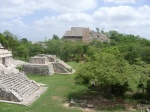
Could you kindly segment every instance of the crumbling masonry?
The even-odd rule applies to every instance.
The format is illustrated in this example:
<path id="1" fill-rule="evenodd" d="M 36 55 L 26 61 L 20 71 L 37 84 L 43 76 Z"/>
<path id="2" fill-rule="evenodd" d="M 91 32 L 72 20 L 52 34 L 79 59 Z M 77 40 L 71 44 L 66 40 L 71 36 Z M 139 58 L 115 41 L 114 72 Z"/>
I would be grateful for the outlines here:
<path id="1" fill-rule="evenodd" d="M 44 75 L 51 75 L 55 73 L 64 74 L 70 74 L 74 72 L 74 69 L 70 66 L 65 63 L 61 60 L 56 57 L 55 55 L 50 55 L 40 54 L 38 55 L 37 55 L 33 57 L 31 57 L 28 64 L 24 64 L 23 66 L 23 70 L 24 72 L 29 74 Z"/>
<path id="2" fill-rule="evenodd" d="M 6 50 L 0 43 L 0 101 L 5 102 L 10 102 L 8 103 L 14 102 L 12 103 L 18 102 L 22 102 L 29 98 L 33 93 L 34 95 L 36 99 L 42 92 L 37 95 L 37 97 L 34 93 L 38 93 L 39 89 L 41 91 L 42 86 L 41 88 L 35 81 L 31 80 L 29 80 L 23 72 L 19 72 L 19 70 L 15 68 L 15 64 L 14 66 L 12 62 L 14 62 L 13 60 L 11 51 Z M 31 103 L 29 102 L 25 103 L 27 104 Z M 45 91 L 43 88 L 43 92 Z M 32 102 L 34 101 L 29 100 Z M 33 100 L 35 100 L 34 98 Z"/>

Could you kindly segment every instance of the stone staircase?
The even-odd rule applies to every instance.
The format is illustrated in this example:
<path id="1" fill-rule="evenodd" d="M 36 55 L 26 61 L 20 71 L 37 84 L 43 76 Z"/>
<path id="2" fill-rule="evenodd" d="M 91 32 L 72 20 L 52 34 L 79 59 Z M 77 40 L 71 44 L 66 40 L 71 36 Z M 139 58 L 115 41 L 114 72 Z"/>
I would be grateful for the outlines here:
<path id="1" fill-rule="evenodd" d="M 68 74 L 69 72 L 59 63 L 53 63 L 54 71 L 56 73 L 64 73 Z"/>
<path id="2" fill-rule="evenodd" d="M 39 89 L 39 85 L 35 82 L 31 80 L 28 79 L 25 75 L 25 74 L 20 72 L 16 69 L 10 66 L 8 67 L 3 66 L 5 65 L 0 65 L 0 100 L 16 101 L 19 102 L 23 100 L 33 93 L 34 92 Z"/>
<path id="3" fill-rule="evenodd" d="M 60 59 L 56 59 L 58 60 L 54 63 L 53 62 L 54 72 L 57 73 L 70 74 L 74 73 L 75 72 L 73 68 L 61 60 Z"/>

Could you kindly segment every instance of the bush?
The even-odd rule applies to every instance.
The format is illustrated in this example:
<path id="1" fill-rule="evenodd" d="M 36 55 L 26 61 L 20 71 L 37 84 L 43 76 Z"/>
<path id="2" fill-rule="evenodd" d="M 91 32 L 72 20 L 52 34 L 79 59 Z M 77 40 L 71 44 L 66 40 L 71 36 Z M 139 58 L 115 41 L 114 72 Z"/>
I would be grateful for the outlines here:
<path id="1" fill-rule="evenodd" d="M 118 84 L 116 84 L 112 85 L 112 90 L 111 91 L 113 95 L 118 96 L 123 96 L 126 92 L 127 91 L 129 90 L 129 86 L 127 82 L 122 85 Z"/>
<path id="2" fill-rule="evenodd" d="M 150 95 L 150 78 L 148 81 L 147 79 L 146 90 L 147 95 L 149 95 L 149 97 L 150 97 L 149 93 Z"/>

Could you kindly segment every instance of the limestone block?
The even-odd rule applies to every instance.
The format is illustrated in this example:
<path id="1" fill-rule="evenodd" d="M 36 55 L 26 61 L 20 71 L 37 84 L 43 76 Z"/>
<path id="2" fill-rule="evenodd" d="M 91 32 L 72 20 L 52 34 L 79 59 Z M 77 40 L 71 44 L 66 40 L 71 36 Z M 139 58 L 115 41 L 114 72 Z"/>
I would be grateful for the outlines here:
<path id="1" fill-rule="evenodd" d="M 53 66 L 52 64 L 47 65 L 49 64 L 46 65 L 44 64 L 45 65 L 39 64 L 25 64 L 27 65 L 23 65 L 23 71 L 28 74 L 33 74 L 37 75 L 35 74 L 40 75 L 52 75 L 54 73 Z"/>

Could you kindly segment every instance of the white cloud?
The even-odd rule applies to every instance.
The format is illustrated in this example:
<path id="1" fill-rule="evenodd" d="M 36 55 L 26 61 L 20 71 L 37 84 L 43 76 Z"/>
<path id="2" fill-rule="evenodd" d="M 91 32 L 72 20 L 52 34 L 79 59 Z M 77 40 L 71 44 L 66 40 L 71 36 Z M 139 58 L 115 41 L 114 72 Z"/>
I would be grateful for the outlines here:
<path id="1" fill-rule="evenodd" d="M 54 25 L 58 23 L 58 24 L 61 23 L 69 23 L 67 24 L 72 23 L 86 23 L 91 22 L 89 23 L 93 22 L 92 17 L 90 15 L 83 13 L 74 13 L 70 14 L 72 13 L 68 13 L 66 14 L 62 14 L 58 16 L 48 17 L 47 16 L 40 20 L 36 20 L 35 23 L 37 25 L 41 26 L 45 26 Z"/>
<path id="2" fill-rule="evenodd" d="M 47 16 L 42 19 L 38 20 L 35 21 L 35 25 L 36 29 L 38 29 L 39 32 L 45 32 L 44 35 L 47 31 L 48 32 L 50 33 L 47 35 L 51 36 L 52 34 L 56 34 L 61 37 L 62 37 L 65 31 L 71 29 L 69 28 L 73 26 L 84 27 L 91 27 L 89 28 L 93 27 L 93 20 L 91 16 L 87 14 L 83 13 L 68 13 L 66 14 L 62 14 L 58 16 L 48 17 Z"/>
<path id="3" fill-rule="evenodd" d="M 31 0 L 33 1 L 27 0 L 0 0 L 0 14 L 1 14 L 0 18 L 11 18 L 24 16 L 30 14 L 31 14 L 35 11 L 40 10 L 52 10 L 54 11 L 66 13 L 71 12 L 79 12 L 92 9 L 96 7 L 97 5 L 97 4 L 96 0 L 72 0 L 74 1 L 68 0 Z"/>
<path id="4" fill-rule="evenodd" d="M 95 11 L 93 15 L 94 18 L 100 20 L 104 21 L 117 22 L 117 23 L 120 22 L 125 22 L 129 20 L 131 21 L 131 20 L 135 19 L 138 15 L 139 13 L 136 11 L 137 10 L 129 6 L 118 6 L 116 7 L 102 7 L 98 9 L 100 10 Z"/>
<path id="5" fill-rule="evenodd" d="M 122 33 L 129 33 L 142 36 L 150 39 L 150 32 L 149 34 L 150 28 L 150 13 L 149 15 L 150 10 L 150 6 L 149 5 L 139 6 L 134 7 L 134 6 L 137 2 L 142 0 L 102 0 L 106 2 L 104 3 L 106 7 L 99 7 L 99 9 L 96 9 L 96 7 L 99 3 L 103 3 L 96 0 L 41 0 L 0 0 L 0 31 L 4 30 L 8 30 L 15 34 L 19 34 L 22 37 L 28 38 L 30 40 L 44 40 L 43 38 L 47 37 L 50 38 L 53 34 L 57 34 L 58 36 L 62 37 L 65 31 L 70 29 L 70 27 L 77 26 L 84 27 L 88 27 L 92 29 L 99 27 L 100 29 L 104 28 L 105 31 L 114 30 L 116 30 Z M 45 11 L 45 10 L 50 12 L 49 15 L 43 15 L 45 14 L 40 15 L 37 10 L 41 10 L 39 12 Z M 105 3 L 111 3 L 115 3 L 115 6 L 107 6 Z M 127 6 L 127 3 L 133 3 L 132 6 Z M 33 14 L 31 17 L 36 16 L 30 20 L 30 15 Z M 24 19 L 24 16 L 28 17 Z M 30 24 L 26 23 L 30 22 Z M 46 14 L 48 14 L 47 11 Z M 38 14 L 38 16 L 35 15 Z M 31 22 L 34 21 L 33 23 Z"/>
<path id="6" fill-rule="evenodd" d="M 134 3 L 136 3 L 137 0 L 104 0 L 104 2 L 112 3 L 119 4 Z"/>
<path id="7" fill-rule="evenodd" d="M 64 13 L 69 12 L 78 12 L 87 10 L 95 8 L 97 3 L 96 0 L 71 0 L 73 1 L 69 0 L 52 0 L 52 2 L 48 4 L 50 5 L 49 9 L 52 9 L 59 12 L 66 12 Z"/>
<path id="8" fill-rule="evenodd" d="M 12 21 L 8 22 L 9 21 L 4 21 L 0 22 L 0 26 L 3 27 L 8 27 L 9 29 L 13 28 L 11 29 L 16 28 L 16 29 L 19 28 L 27 28 L 28 26 L 20 20 L 18 19 L 13 19 Z"/>
<path id="9" fill-rule="evenodd" d="M 27 25 L 20 20 L 18 19 L 13 19 L 12 22 L 12 24 L 16 27 L 24 28 L 29 27 Z"/>
<path id="10" fill-rule="evenodd" d="M 145 36 L 150 39 L 150 34 L 148 33 L 150 28 L 150 16 L 148 12 L 150 11 L 150 6 L 144 5 L 146 6 L 137 7 L 125 6 L 107 7 L 102 7 L 98 9 L 98 10 L 94 12 L 93 17 L 99 25 L 100 27 L 105 29 L 108 30 L 116 30 L 123 33 L 129 33 L 137 35 Z M 144 31 L 145 33 L 142 32 Z"/>

